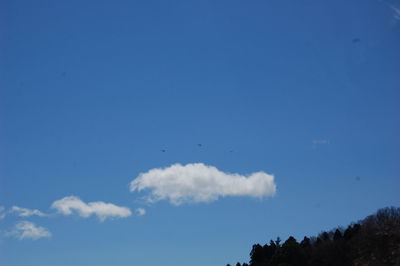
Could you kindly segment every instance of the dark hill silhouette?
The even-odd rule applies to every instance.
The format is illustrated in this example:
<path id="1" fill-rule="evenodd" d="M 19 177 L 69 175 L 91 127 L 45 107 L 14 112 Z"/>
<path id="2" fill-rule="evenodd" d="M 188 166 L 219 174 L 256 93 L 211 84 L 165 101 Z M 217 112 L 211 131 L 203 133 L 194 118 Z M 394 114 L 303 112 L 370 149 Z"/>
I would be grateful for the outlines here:
<path id="1" fill-rule="evenodd" d="M 258 244 L 253 245 L 250 255 L 250 262 L 241 264 L 238 262 L 235 266 L 347 266 L 359 266 L 363 265 L 374 266 L 400 266 L 400 208 L 392 207 L 388 207 L 377 211 L 374 215 L 371 215 L 360 221 L 349 225 L 345 230 L 338 228 L 332 230 L 328 232 L 322 232 L 316 237 L 306 237 L 299 243 L 292 235 L 282 245 L 279 237 L 274 241 L 270 240 L 269 244 L 262 245 Z"/>

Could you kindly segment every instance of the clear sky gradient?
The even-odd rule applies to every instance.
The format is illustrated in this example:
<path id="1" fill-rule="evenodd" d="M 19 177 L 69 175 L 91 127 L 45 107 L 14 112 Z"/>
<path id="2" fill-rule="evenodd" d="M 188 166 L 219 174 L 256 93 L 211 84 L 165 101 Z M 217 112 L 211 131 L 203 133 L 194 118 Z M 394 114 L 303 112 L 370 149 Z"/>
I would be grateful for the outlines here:
<path id="1" fill-rule="evenodd" d="M 279 236 L 284 239 L 291 235 L 298 239 L 358 220 L 382 207 L 400 205 L 400 47 L 400 1 L 359 0 L 319 1 L 315 0 L 197 1 L 50 1 L 2 0 L 0 6 L 0 203 L 5 216 L 0 221 L 0 266 L 133 266 L 219 266 L 247 261 L 252 244 L 266 242 Z M 200 163 L 217 167 L 221 172 L 245 175 L 260 171 L 274 176 L 277 189 L 275 196 L 262 198 L 226 196 L 210 202 L 185 203 L 177 206 L 165 199 L 150 204 L 142 198 L 149 191 L 131 192 L 129 187 L 131 180 L 153 168 L 167 167 L 174 164 Z M 86 203 L 99 201 L 129 208 L 133 213 L 128 217 L 101 221 L 94 216 L 63 215 L 50 208 L 53 202 L 67 196 L 76 196 Z M 35 239 L 20 239 L 12 232 L 20 221 L 27 221 L 50 232 L 52 236 Z M 49 216 L 20 217 L 11 210 L 12 206 L 39 210 Z M 146 209 L 141 217 L 135 213 L 136 208 Z"/>

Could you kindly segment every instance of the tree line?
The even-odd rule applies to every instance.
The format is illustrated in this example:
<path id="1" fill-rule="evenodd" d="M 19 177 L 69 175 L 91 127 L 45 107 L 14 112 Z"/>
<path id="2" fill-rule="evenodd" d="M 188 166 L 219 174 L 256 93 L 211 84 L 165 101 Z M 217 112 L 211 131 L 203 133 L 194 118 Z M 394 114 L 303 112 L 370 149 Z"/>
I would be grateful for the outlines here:
<path id="1" fill-rule="evenodd" d="M 320 266 L 324 265 L 329 266 L 359 266 L 363 265 L 376 266 L 400 266 L 400 208 L 394 207 L 388 207 L 379 210 L 374 214 L 367 217 L 359 222 L 350 224 L 346 229 L 340 228 L 336 228 L 330 231 L 325 231 L 314 237 L 305 237 L 299 243 L 295 238 L 291 236 L 283 243 L 279 237 L 264 245 L 254 244 L 251 250 L 249 263 L 237 263 L 236 266 Z"/>

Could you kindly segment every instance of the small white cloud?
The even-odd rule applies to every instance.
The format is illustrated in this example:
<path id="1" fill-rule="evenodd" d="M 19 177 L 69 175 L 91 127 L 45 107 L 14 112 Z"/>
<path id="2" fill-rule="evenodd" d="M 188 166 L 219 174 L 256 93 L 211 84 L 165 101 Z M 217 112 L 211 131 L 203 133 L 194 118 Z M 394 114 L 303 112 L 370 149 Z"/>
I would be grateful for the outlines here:
<path id="1" fill-rule="evenodd" d="M 312 147 L 313 149 L 317 149 L 322 146 L 329 145 L 330 143 L 330 141 L 329 140 L 321 139 L 315 139 L 317 140 L 313 140 L 312 143 Z"/>
<path id="2" fill-rule="evenodd" d="M 130 188 L 131 192 L 149 189 L 150 192 L 146 199 L 151 203 L 162 200 L 166 200 L 175 205 L 179 205 L 186 202 L 209 202 L 217 200 L 219 197 L 232 196 L 243 196 L 258 197 L 273 196 L 276 192 L 276 185 L 274 182 L 274 176 L 261 172 L 253 173 L 247 176 L 222 172 L 213 166 L 208 166 L 201 163 L 196 163 L 187 165 L 175 164 L 165 168 L 158 168 L 152 169 L 145 173 L 142 173 L 130 183 Z"/>
<path id="3" fill-rule="evenodd" d="M 0 206 L 0 220 L 4 219 L 6 215 L 7 214 L 3 211 L 5 210 L 4 206 Z"/>
<path id="4" fill-rule="evenodd" d="M 30 239 L 34 240 L 42 238 L 50 238 L 51 234 L 47 229 L 43 227 L 37 226 L 33 223 L 28 221 L 22 221 L 17 223 L 12 231 L 7 233 L 8 236 L 13 236 L 21 240 L 26 239 Z"/>
<path id="5" fill-rule="evenodd" d="M 85 203 L 76 196 L 68 196 L 54 202 L 51 207 L 55 209 L 59 212 L 65 215 L 70 215 L 75 212 L 82 217 L 86 218 L 92 215 L 96 215 L 100 221 L 104 221 L 108 218 L 122 218 L 130 216 L 132 214 L 129 208 L 125 207 L 121 207 L 110 203 L 100 202 L 102 201 Z"/>
<path id="6" fill-rule="evenodd" d="M 12 206 L 10 212 L 15 213 L 19 216 L 21 217 L 25 217 L 34 216 L 34 215 L 42 217 L 47 216 L 46 214 L 38 210 L 34 209 L 33 210 L 16 206 Z"/>
<path id="7" fill-rule="evenodd" d="M 312 144 L 316 146 L 317 145 L 325 145 L 330 144 L 329 140 L 319 139 L 321 140 L 314 140 L 313 139 Z"/>
<path id="8" fill-rule="evenodd" d="M 146 214 L 146 210 L 143 208 L 138 208 L 135 210 L 137 214 L 137 216 L 142 216 Z"/>

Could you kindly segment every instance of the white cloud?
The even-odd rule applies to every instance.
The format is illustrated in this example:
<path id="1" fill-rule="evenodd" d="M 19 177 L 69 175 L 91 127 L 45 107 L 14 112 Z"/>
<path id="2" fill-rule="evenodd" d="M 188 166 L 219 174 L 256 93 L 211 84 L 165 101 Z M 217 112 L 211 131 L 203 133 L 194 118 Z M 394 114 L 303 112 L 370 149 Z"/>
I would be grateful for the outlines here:
<path id="1" fill-rule="evenodd" d="M 45 228 L 44 227 L 36 226 L 34 223 L 26 221 L 21 221 L 16 224 L 13 230 L 13 231 L 7 233 L 7 235 L 13 236 L 21 240 L 26 239 L 31 239 L 35 240 L 41 238 L 49 238 L 51 237 L 51 233 Z"/>
<path id="2" fill-rule="evenodd" d="M 230 196 L 245 196 L 256 197 L 273 196 L 276 191 L 276 186 L 273 175 L 266 174 L 265 172 L 258 172 L 245 176 L 237 174 L 225 173 L 212 166 L 208 166 L 201 163 L 196 163 L 187 165 L 175 164 L 165 168 L 158 168 L 152 169 L 145 173 L 142 173 L 130 183 L 130 188 L 131 192 L 149 189 L 150 193 L 146 199 L 150 202 L 154 202 L 162 200 L 166 200 L 175 205 L 179 205 L 186 202 L 209 202 L 217 200 L 219 197 Z"/>
<path id="3" fill-rule="evenodd" d="M 314 140 L 313 139 L 312 144 L 316 146 L 317 145 L 323 145 L 330 144 L 329 140 L 321 139 L 319 140 Z"/>
<path id="4" fill-rule="evenodd" d="M 35 209 L 33 210 L 16 206 L 13 206 L 10 211 L 16 213 L 18 216 L 23 217 L 27 217 L 35 215 L 40 217 L 47 216 L 46 214 L 40 211 Z"/>
<path id="5" fill-rule="evenodd" d="M 4 206 L 0 206 L 0 220 L 4 219 L 6 215 L 4 211 L 5 210 Z"/>
<path id="6" fill-rule="evenodd" d="M 129 208 L 125 207 L 121 207 L 110 203 L 100 202 L 102 201 L 85 203 L 76 196 L 68 196 L 54 202 L 51 207 L 55 209 L 59 212 L 65 215 L 70 215 L 75 212 L 82 217 L 88 217 L 92 215 L 96 215 L 101 222 L 108 218 L 122 218 L 130 216 L 132 214 Z"/>
<path id="7" fill-rule="evenodd" d="M 137 216 L 142 216 L 146 214 L 146 210 L 143 208 L 138 208 L 135 210 L 137 214 Z"/>

